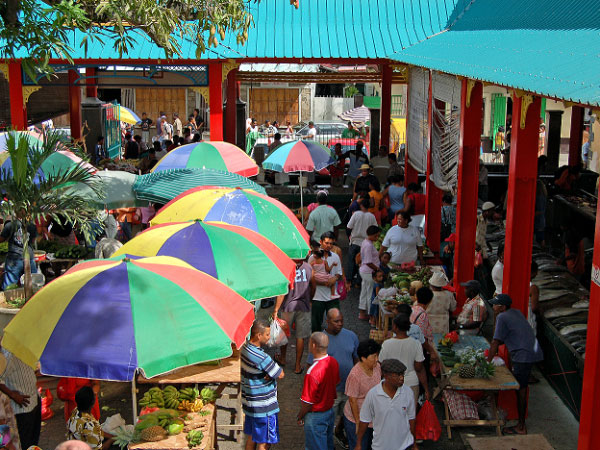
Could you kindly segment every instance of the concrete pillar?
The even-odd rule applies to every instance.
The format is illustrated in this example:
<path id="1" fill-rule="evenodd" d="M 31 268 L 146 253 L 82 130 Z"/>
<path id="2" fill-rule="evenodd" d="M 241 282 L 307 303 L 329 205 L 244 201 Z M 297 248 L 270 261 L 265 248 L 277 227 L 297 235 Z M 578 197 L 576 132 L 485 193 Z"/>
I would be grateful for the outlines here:
<path id="1" fill-rule="evenodd" d="M 237 112 L 236 113 L 237 101 L 237 85 L 236 78 L 238 69 L 232 69 L 227 76 L 227 91 L 226 108 L 225 112 L 226 116 L 225 123 L 225 140 L 230 143 L 235 144 L 236 142 L 236 134 L 237 122 L 236 118 Z"/>
<path id="2" fill-rule="evenodd" d="M 96 76 L 96 68 L 92 67 L 87 67 L 85 72 L 86 76 L 86 97 L 96 98 L 98 95 L 97 78 L 89 78 Z"/>
<path id="3" fill-rule="evenodd" d="M 222 81 L 222 63 L 209 63 L 209 104 L 210 112 L 209 116 L 210 124 L 210 137 L 211 141 L 223 141 L 223 104 Z"/>
<path id="4" fill-rule="evenodd" d="M 381 145 L 384 145 L 389 148 L 390 144 L 391 118 L 391 103 L 392 81 L 392 76 L 393 70 L 390 65 L 386 64 L 382 66 L 382 85 L 381 96 L 380 139 Z M 373 147 L 372 154 L 374 155 L 377 153 L 373 150 L 378 150 L 378 144 L 377 148 Z M 373 130 L 373 124 L 371 124 L 371 130 Z"/>
<path id="5" fill-rule="evenodd" d="M 27 118 L 26 107 L 23 96 L 23 84 L 21 62 L 8 62 L 9 80 L 9 93 L 10 101 L 11 123 L 13 130 L 25 130 L 27 127 Z"/>
<path id="6" fill-rule="evenodd" d="M 81 138 L 82 119 L 81 104 L 81 87 L 76 82 L 80 76 L 77 70 L 68 70 L 69 90 L 69 101 L 70 123 L 71 136 L 75 141 Z"/>

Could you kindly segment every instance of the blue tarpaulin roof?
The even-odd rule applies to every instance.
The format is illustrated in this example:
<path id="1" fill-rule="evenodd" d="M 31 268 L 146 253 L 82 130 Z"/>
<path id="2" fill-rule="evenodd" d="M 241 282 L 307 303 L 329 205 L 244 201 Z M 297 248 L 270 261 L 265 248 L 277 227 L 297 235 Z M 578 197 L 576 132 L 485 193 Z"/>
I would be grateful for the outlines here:
<path id="1" fill-rule="evenodd" d="M 585 104 L 600 105 L 600 3 L 596 0 L 504 0 L 500 2 L 493 0 L 474 0 L 461 16 L 449 21 L 445 31 L 417 44 L 389 55 L 392 59 L 440 71 L 521 89 L 548 96 Z"/>

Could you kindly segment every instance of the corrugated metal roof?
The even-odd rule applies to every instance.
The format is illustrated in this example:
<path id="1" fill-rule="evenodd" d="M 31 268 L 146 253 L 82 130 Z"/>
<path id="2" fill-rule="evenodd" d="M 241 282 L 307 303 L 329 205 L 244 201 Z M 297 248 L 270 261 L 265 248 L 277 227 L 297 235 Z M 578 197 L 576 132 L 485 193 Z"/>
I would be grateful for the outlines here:
<path id="1" fill-rule="evenodd" d="M 395 60 L 449 73 L 534 92 L 544 96 L 553 97 L 585 104 L 600 105 L 600 8 L 598 0 L 548 0 L 542 1 L 518 0 L 505 0 L 500 3 L 493 0 L 474 0 L 461 17 L 451 17 L 448 30 L 430 38 L 425 41 L 390 55 Z"/>
<path id="2" fill-rule="evenodd" d="M 244 46 L 236 44 L 236 35 L 230 34 L 215 48 L 208 49 L 200 59 L 249 58 L 342 58 L 346 59 L 369 58 L 384 58 L 397 51 L 415 44 L 443 30 L 455 10 L 461 10 L 469 0 L 302 0 L 300 8 L 296 9 L 284 0 L 263 0 L 250 3 L 249 8 L 254 17 L 255 25 L 248 33 L 248 40 Z M 83 35 L 79 32 L 73 32 L 70 44 L 75 59 L 120 59 L 110 40 L 89 42 L 87 54 L 80 45 Z M 163 50 L 150 41 L 148 37 L 139 31 L 132 30 L 130 34 L 136 42 L 124 59 L 165 59 Z M 188 39 L 181 43 L 181 56 L 174 59 L 196 59 L 196 45 Z M 17 57 L 28 56 L 24 50 Z"/>
<path id="3" fill-rule="evenodd" d="M 319 72 L 320 66 L 317 64 L 290 64 L 284 63 L 280 64 L 276 63 L 245 63 L 239 65 L 239 71 L 244 72 L 265 72 L 288 73 L 315 73 Z"/>

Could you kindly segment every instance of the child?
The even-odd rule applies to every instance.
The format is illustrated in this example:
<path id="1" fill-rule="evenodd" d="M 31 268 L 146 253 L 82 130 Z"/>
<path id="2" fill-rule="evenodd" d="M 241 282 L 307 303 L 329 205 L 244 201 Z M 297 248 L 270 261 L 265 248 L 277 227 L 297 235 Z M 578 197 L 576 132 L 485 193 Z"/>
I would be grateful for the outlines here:
<path id="1" fill-rule="evenodd" d="M 310 261 L 313 271 L 312 275 L 316 281 L 323 282 L 328 282 L 331 278 L 330 274 L 333 267 L 334 267 L 338 264 L 335 263 L 330 267 L 327 261 L 324 257 L 324 251 L 320 249 L 312 251 L 312 258 Z M 330 287 L 331 291 L 331 299 L 340 298 L 336 291 L 336 285 L 335 283 Z"/>
<path id="2" fill-rule="evenodd" d="M 389 268 L 389 263 L 391 259 L 391 253 L 386 251 L 380 257 L 380 269 L 383 271 L 384 275 L 384 281 L 387 280 L 389 274 L 391 270 L 390 266 Z"/>
<path id="3" fill-rule="evenodd" d="M 370 318 L 369 322 L 372 327 L 375 327 L 376 325 L 379 313 L 379 302 L 377 298 L 380 289 L 384 287 L 384 272 L 380 269 L 372 272 L 372 276 L 374 281 L 373 293 L 372 293 L 370 310 L 369 311 Z"/>

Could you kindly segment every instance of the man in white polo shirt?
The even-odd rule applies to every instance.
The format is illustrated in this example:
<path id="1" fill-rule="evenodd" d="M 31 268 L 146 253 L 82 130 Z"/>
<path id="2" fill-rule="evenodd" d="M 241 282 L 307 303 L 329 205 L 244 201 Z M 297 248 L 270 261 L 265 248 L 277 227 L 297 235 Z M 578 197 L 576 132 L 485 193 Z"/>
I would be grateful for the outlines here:
<path id="1" fill-rule="evenodd" d="M 315 279 L 316 287 L 311 309 L 311 325 L 313 333 L 314 332 L 323 330 L 323 317 L 326 312 L 333 308 L 340 309 L 339 298 L 331 299 L 331 286 L 342 278 L 341 261 L 339 257 L 332 249 L 335 242 L 335 236 L 333 232 L 329 231 L 322 234 L 320 242 L 320 247 L 324 252 L 324 256 L 328 264 L 331 269 L 330 274 L 331 278 L 326 282 L 322 282 Z M 310 264 L 312 255 L 308 262 Z"/>
<path id="2" fill-rule="evenodd" d="M 410 448 L 417 448 L 414 438 L 415 432 L 415 405 L 413 392 L 410 388 L 404 385 L 404 374 L 407 368 L 402 362 L 396 359 L 387 359 L 381 362 L 382 382 L 371 389 L 367 395 L 360 411 L 360 423 L 358 431 L 356 449 L 360 450 L 362 438 L 369 424 L 372 423 L 374 433 L 372 445 L 372 450 L 404 450 Z"/>

